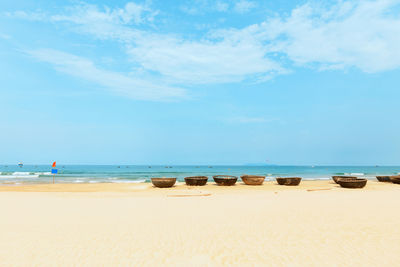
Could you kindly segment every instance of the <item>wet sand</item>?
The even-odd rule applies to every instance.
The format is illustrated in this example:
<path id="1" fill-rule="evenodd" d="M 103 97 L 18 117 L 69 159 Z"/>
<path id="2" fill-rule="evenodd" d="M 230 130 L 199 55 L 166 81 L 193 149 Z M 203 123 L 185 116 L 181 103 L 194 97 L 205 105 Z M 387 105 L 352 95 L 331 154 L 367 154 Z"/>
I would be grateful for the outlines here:
<path id="1" fill-rule="evenodd" d="M 204 266 L 396 266 L 400 260 L 400 213 L 398 208 L 400 203 L 400 185 L 369 181 L 365 189 L 344 189 L 330 181 L 305 181 L 296 187 L 279 186 L 274 182 L 268 182 L 261 186 L 247 186 L 240 183 L 232 187 L 219 187 L 212 183 L 204 187 L 188 187 L 182 184 L 168 189 L 153 188 L 150 183 L 130 184 L 72 184 L 0 185 L 0 266 L 9 266 Z"/>

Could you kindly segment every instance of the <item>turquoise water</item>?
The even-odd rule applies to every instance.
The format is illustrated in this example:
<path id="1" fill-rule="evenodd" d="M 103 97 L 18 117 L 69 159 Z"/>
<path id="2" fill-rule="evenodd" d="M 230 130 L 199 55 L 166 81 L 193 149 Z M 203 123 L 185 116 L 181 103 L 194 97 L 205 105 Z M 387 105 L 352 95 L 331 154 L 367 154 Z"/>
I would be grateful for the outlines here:
<path id="1" fill-rule="evenodd" d="M 211 177 L 212 175 L 224 174 L 239 176 L 243 174 L 253 174 L 264 175 L 271 179 L 278 176 L 299 176 L 306 180 L 320 180 L 329 179 L 333 175 L 353 175 L 371 179 L 378 175 L 393 175 L 400 174 L 400 166 L 296 166 L 159 166 L 105 165 L 58 165 L 59 172 L 56 176 L 57 182 L 70 183 L 100 183 L 104 182 L 121 183 L 126 183 L 149 182 L 151 177 L 177 177 L 179 181 L 183 181 L 185 176 L 194 176 L 203 175 Z M 51 166 L 47 165 L 25 165 L 21 168 L 16 165 L 0 165 L 0 184 L 39 183 L 48 183 L 52 181 Z"/>

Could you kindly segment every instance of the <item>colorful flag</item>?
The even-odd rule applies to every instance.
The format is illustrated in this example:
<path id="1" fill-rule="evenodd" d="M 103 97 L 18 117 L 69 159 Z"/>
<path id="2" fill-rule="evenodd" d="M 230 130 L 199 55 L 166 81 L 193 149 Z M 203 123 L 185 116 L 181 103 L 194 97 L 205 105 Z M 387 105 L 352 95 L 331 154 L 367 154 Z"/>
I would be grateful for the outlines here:
<path id="1" fill-rule="evenodd" d="M 52 165 L 52 168 L 55 168 L 56 166 L 56 161 L 54 161 Z"/>

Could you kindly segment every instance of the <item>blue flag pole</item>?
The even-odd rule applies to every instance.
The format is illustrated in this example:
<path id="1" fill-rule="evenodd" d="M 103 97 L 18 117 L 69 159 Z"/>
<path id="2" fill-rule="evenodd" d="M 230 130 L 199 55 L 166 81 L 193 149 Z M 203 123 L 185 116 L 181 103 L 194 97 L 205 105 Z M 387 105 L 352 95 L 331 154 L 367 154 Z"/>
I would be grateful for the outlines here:
<path id="1" fill-rule="evenodd" d="M 55 175 L 57 174 L 58 170 L 54 168 L 52 168 L 51 172 L 53 175 L 53 185 L 55 182 Z"/>

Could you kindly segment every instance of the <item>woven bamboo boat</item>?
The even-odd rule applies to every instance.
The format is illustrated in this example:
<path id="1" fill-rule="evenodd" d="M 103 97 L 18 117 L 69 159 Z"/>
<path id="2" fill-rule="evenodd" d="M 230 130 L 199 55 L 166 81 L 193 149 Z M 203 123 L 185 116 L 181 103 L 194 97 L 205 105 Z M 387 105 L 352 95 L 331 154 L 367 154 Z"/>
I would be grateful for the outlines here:
<path id="1" fill-rule="evenodd" d="M 364 188 L 367 183 L 367 179 L 361 179 L 355 178 L 357 179 L 340 179 L 339 178 L 338 183 L 341 187 L 348 188 Z"/>
<path id="2" fill-rule="evenodd" d="M 302 179 L 301 177 L 277 177 L 276 179 L 279 185 L 295 186 L 299 185 Z"/>
<path id="3" fill-rule="evenodd" d="M 249 175 L 242 175 L 241 178 L 243 182 L 247 185 L 262 185 L 265 179 L 265 176 Z"/>
<path id="4" fill-rule="evenodd" d="M 396 184 L 400 184 L 400 175 L 396 176 L 390 176 L 390 178 L 391 182 Z"/>
<path id="5" fill-rule="evenodd" d="M 335 183 L 338 183 L 338 179 L 357 179 L 357 177 L 353 176 L 332 176 L 332 180 L 333 179 Z"/>
<path id="6" fill-rule="evenodd" d="M 202 186 L 206 185 L 207 181 L 208 181 L 208 177 L 206 176 L 193 176 L 189 177 L 185 177 L 185 183 L 190 186 Z"/>
<path id="7" fill-rule="evenodd" d="M 239 177 L 227 175 L 215 175 L 217 176 L 213 176 L 214 181 L 218 184 L 216 185 L 225 186 L 233 186 L 236 182 L 238 178 Z"/>
<path id="8" fill-rule="evenodd" d="M 151 181 L 152 183 L 155 187 L 164 188 L 172 187 L 176 182 L 176 179 L 178 178 L 151 178 Z"/>
<path id="9" fill-rule="evenodd" d="M 377 180 L 380 182 L 391 182 L 390 176 L 376 176 Z"/>

